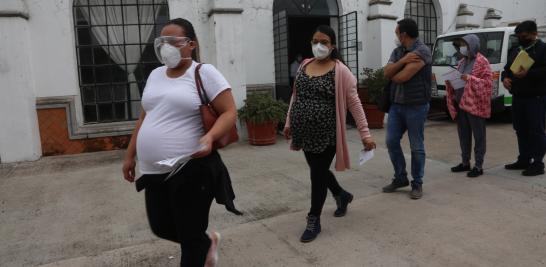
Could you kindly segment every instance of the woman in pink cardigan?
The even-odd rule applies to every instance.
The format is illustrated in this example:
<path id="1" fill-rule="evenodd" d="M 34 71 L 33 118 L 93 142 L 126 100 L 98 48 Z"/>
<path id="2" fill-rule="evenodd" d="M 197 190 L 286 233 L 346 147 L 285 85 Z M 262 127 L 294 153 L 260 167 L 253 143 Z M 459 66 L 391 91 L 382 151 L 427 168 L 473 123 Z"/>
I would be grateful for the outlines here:
<path id="1" fill-rule="evenodd" d="M 284 133 L 287 139 L 292 139 L 291 148 L 295 150 L 303 150 L 307 162 L 310 168 L 312 193 L 311 194 L 311 208 L 307 218 L 307 226 L 300 240 L 304 242 L 309 242 L 315 239 L 321 230 L 320 217 L 327 194 L 329 188 L 336 200 L 337 208 L 333 216 L 341 217 L 346 214 L 348 204 L 352 201 L 354 196 L 341 188 L 334 175 L 329 169 L 334 156 L 336 156 L 335 169 L 340 172 L 351 167 L 347 145 L 346 128 L 346 115 L 347 109 L 351 112 L 356 122 L 365 150 L 374 150 L 375 145 L 368 128 L 366 118 L 356 91 L 357 82 L 355 77 L 341 59 L 335 45 L 336 36 L 333 30 L 328 26 L 322 25 L 317 28 L 311 41 L 314 58 L 305 60 L 300 67 L 295 80 L 294 89 L 286 122 Z"/>
<path id="2" fill-rule="evenodd" d="M 480 40 L 478 36 L 471 34 L 453 41 L 463 58 L 459 63 L 457 69 L 462 74 L 461 79 L 466 82 L 463 88 L 454 88 L 447 80 L 447 104 L 451 117 L 457 121 L 457 125 L 461 151 L 462 163 L 452 168 L 452 172 L 468 172 L 467 176 L 473 178 L 477 177 L 483 174 L 483 165 L 486 148 L 486 118 L 490 118 L 491 112 L 492 80 L 492 72 L 488 60 L 479 52 L 480 48 Z M 471 169 L 470 163 L 472 144 L 472 136 L 474 136 L 475 146 L 474 144 L 475 163 L 474 168 Z"/>

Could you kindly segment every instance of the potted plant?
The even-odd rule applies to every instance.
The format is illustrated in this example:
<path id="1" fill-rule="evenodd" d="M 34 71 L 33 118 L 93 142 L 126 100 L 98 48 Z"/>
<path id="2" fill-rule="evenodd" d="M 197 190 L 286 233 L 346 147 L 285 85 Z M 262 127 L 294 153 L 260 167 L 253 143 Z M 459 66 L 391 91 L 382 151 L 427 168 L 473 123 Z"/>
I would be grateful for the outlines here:
<path id="1" fill-rule="evenodd" d="M 261 93 L 253 93 L 248 95 L 243 106 L 238 111 L 239 118 L 246 123 L 249 142 L 252 145 L 268 145 L 276 143 L 276 130 L 279 122 L 283 122 L 286 116 L 288 108 L 288 105 L 282 101 L 273 99 L 269 94 Z"/>
<path id="2" fill-rule="evenodd" d="M 363 75 L 367 77 L 362 82 L 363 87 L 358 90 L 361 101 L 368 121 L 369 127 L 374 129 L 383 128 L 383 124 L 385 113 L 378 109 L 378 101 L 380 101 L 383 93 L 384 88 L 389 81 L 384 77 L 383 69 L 381 68 L 375 70 L 370 68 L 364 68 Z"/>

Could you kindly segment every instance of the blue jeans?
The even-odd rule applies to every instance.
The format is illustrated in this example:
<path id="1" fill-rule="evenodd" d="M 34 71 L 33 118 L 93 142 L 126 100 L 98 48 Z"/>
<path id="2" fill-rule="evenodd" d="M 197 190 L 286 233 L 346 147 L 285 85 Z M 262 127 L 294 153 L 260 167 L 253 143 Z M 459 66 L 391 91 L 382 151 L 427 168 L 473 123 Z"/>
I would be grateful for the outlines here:
<path id="1" fill-rule="evenodd" d="M 429 103 L 422 105 L 408 105 L 392 104 L 389 111 L 388 116 L 386 142 L 390 158 L 394 168 L 395 174 L 395 180 L 402 182 L 407 181 L 406 162 L 401 146 L 400 141 L 407 130 L 409 138 L 411 151 L 411 167 L 413 183 L 422 184 L 422 179 L 424 175 L 424 171 L 426 156 L 424 142 L 424 126 L 429 109 Z"/>

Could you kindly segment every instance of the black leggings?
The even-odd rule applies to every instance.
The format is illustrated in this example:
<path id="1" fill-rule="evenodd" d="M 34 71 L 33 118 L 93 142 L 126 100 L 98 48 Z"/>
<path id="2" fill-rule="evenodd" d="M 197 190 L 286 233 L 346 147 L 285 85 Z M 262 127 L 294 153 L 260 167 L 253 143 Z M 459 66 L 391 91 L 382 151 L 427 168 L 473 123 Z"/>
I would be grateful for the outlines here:
<path id="1" fill-rule="evenodd" d="M 320 217 L 327 195 L 327 191 L 329 188 L 334 196 L 339 195 L 343 190 L 340 186 L 334 175 L 329 169 L 336 152 L 335 146 L 330 146 L 320 153 L 314 153 L 304 152 L 305 157 L 310 169 L 311 185 L 312 189 L 311 196 L 311 208 L 309 214 Z"/>
<path id="2" fill-rule="evenodd" d="M 179 173 L 163 183 L 152 186 L 146 187 L 145 194 L 146 207 L 148 218 L 152 232 L 161 238 L 180 243 L 181 247 L 181 266 L 188 267 L 200 267 L 204 266 L 211 241 L 207 234 L 209 212 L 213 198 L 211 178 L 210 174 L 206 168 L 200 162 L 209 158 L 209 157 L 191 160 Z"/>

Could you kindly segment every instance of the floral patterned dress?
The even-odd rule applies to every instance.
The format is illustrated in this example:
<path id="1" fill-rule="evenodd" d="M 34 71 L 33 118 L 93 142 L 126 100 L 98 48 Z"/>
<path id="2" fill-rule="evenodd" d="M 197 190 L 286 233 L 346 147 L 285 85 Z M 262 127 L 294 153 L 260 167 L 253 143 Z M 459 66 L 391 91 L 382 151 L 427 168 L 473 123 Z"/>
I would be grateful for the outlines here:
<path id="1" fill-rule="evenodd" d="M 309 76 L 303 68 L 298 75 L 295 83 L 297 94 L 290 113 L 290 128 L 292 132 L 292 143 L 294 147 L 303 149 L 303 151 L 313 153 L 322 153 L 327 147 L 336 145 L 336 117 L 335 86 L 335 68 L 322 76 Z"/>

